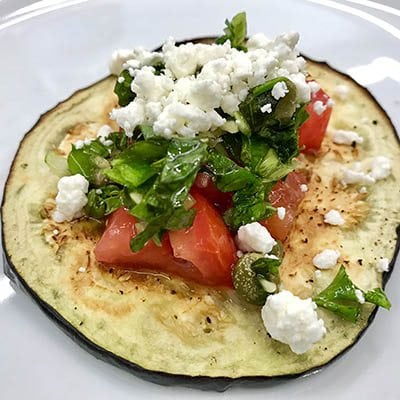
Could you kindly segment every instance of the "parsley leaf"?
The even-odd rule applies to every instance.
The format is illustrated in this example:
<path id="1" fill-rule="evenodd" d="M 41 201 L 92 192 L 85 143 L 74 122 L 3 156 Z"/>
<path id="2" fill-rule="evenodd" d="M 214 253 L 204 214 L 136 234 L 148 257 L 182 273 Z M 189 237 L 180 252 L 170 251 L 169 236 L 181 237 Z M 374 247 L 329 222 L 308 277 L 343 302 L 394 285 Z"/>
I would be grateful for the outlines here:
<path id="1" fill-rule="evenodd" d="M 114 88 L 114 92 L 118 97 L 118 104 L 121 106 L 125 106 L 132 102 L 136 96 L 134 92 L 131 91 L 131 84 L 133 79 L 128 70 L 123 70 L 120 74 L 115 84 Z"/>
<path id="2" fill-rule="evenodd" d="M 106 158 L 109 156 L 109 149 L 105 146 L 97 139 L 92 141 L 88 144 L 79 149 L 74 146 L 68 156 L 67 161 L 69 170 L 72 175 L 77 174 L 83 175 L 90 183 L 97 186 L 104 183 L 104 179 L 103 170 L 109 167 L 109 163 Z"/>
<path id="3" fill-rule="evenodd" d="M 282 162 L 286 163 L 299 154 L 298 143 L 298 127 L 305 121 L 308 116 L 304 107 L 296 108 L 297 89 L 293 82 L 284 77 L 279 77 L 268 81 L 252 89 L 244 101 L 239 106 L 239 113 L 249 126 L 252 134 L 262 137 L 267 145 L 271 148 L 275 150 Z M 285 82 L 288 92 L 285 96 L 278 100 L 273 97 L 272 92 L 273 87 L 279 82 Z M 261 112 L 263 106 L 270 104 L 272 112 Z"/>
<path id="4" fill-rule="evenodd" d="M 335 313 L 344 319 L 355 323 L 360 314 L 361 308 L 358 298 L 356 294 L 356 290 L 360 290 L 353 283 L 350 279 L 343 265 L 342 265 L 332 283 L 323 291 L 313 298 L 314 302 L 319 306 L 327 309 Z M 391 305 L 385 294 L 379 287 L 363 294 L 366 302 L 369 302 L 385 308 L 389 309 Z"/>
<path id="5" fill-rule="evenodd" d="M 230 22 L 227 18 L 225 21 L 226 27 L 224 30 L 225 34 L 217 39 L 216 42 L 218 44 L 222 44 L 229 40 L 231 44 L 231 47 L 238 49 L 238 50 L 247 51 L 245 44 L 247 33 L 247 29 L 246 12 L 240 12 L 233 17 Z"/>
<path id="6" fill-rule="evenodd" d="M 124 205 L 128 205 L 132 202 L 129 197 L 125 189 L 118 186 L 110 184 L 104 186 L 100 189 L 91 189 L 88 194 L 88 202 L 85 208 L 86 214 L 94 218 L 101 218 L 112 213 L 114 211 L 120 207 Z"/>

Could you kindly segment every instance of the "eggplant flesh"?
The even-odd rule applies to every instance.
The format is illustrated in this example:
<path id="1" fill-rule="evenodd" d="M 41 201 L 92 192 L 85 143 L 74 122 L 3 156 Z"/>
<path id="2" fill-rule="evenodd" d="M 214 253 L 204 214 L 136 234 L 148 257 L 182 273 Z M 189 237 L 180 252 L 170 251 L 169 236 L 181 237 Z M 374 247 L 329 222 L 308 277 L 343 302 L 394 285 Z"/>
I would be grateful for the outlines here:
<path id="1" fill-rule="evenodd" d="M 5 274 L 33 299 L 47 315 L 75 341 L 97 357 L 155 383 L 167 385 L 183 385 L 202 389 L 223 391 L 234 384 L 267 386 L 281 380 L 306 375 L 329 363 L 354 345 L 375 317 L 376 308 L 364 304 L 359 322 L 352 324 L 324 310 L 318 310 L 327 328 L 328 334 L 305 355 L 295 355 L 288 346 L 268 338 L 262 323 L 259 307 L 244 304 L 231 289 L 205 287 L 175 278 L 108 269 L 96 264 L 93 249 L 104 227 L 97 221 L 83 219 L 58 224 L 51 220 L 58 177 L 54 175 L 44 161 L 47 153 L 54 148 L 67 154 L 71 142 L 81 137 L 93 135 L 99 126 L 109 122 L 108 113 L 117 103 L 112 92 L 115 78 L 109 77 L 85 89 L 81 90 L 42 116 L 22 141 L 12 165 L 3 197 L 2 221 Z M 326 286 L 337 271 L 325 271 L 322 279 L 314 280 L 313 256 L 325 248 L 340 247 L 341 257 L 352 280 L 365 290 L 384 285 L 391 271 L 382 275 L 375 270 L 376 257 L 390 257 L 392 268 L 398 249 L 396 231 L 400 209 L 397 195 L 400 177 L 400 148 L 397 135 L 387 115 L 370 94 L 347 76 L 336 71 L 326 64 L 308 61 L 309 72 L 336 102 L 328 129 L 356 129 L 365 139 L 364 145 L 356 147 L 334 145 L 326 135 L 318 157 L 303 157 L 298 163 L 310 173 L 309 188 L 291 232 L 285 243 L 286 252 L 281 269 L 281 278 L 286 288 L 302 297 L 312 296 Z M 384 155 L 393 159 L 393 176 L 370 187 L 368 194 L 360 194 L 356 188 L 339 189 L 331 173 L 344 163 L 377 155 Z M 346 217 L 346 226 L 342 229 L 322 224 L 324 210 L 342 206 Z M 335 87 L 340 84 L 348 85 L 349 93 L 345 102 L 335 97 Z"/>

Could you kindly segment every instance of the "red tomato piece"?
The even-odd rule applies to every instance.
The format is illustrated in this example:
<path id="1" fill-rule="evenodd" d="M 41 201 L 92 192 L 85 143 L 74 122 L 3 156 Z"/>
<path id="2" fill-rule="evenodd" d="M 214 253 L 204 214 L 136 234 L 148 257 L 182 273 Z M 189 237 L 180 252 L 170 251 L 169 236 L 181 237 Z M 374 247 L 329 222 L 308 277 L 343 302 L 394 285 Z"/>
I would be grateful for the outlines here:
<path id="1" fill-rule="evenodd" d="M 136 218 L 127 212 L 124 208 L 119 208 L 107 219 L 106 228 L 102 236 L 96 245 L 94 250 L 97 261 L 120 269 L 129 270 L 149 270 L 171 274 L 175 274 L 191 280 L 199 281 L 202 277 L 198 270 L 190 262 L 180 259 L 174 258 L 168 235 L 164 235 L 161 246 L 157 246 L 153 241 L 149 241 L 140 251 L 135 253 L 130 250 L 130 241 L 137 233 L 135 228 Z"/>
<path id="2" fill-rule="evenodd" d="M 330 99 L 328 95 L 321 89 L 311 95 L 311 102 L 307 105 L 306 109 L 309 114 L 309 119 L 299 128 L 299 144 L 300 148 L 304 147 L 302 151 L 305 152 L 316 152 L 320 147 L 325 134 L 332 110 L 332 106 L 330 106 L 328 102 Z M 322 106 L 321 111 L 325 106 L 325 110 L 319 113 L 318 112 L 319 106 Z M 318 103 L 315 107 L 316 102 L 322 102 L 322 104 Z"/>
<path id="3" fill-rule="evenodd" d="M 204 172 L 199 172 L 191 189 L 191 193 L 198 193 L 206 198 L 211 204 L 217 208 L 220 213 L 224 213 L 228 209 L 232 207 L 232 193 L 228 192 L 222 192 L 218 190 L 210 175 Z"/>
<path id="4" fill-rule="evenodd" d="M 194 192 L 193 195 L 196 201 L 194 207 L 197 211 L 196 217 L 192 226 L 182 230 L 169 232 L 169 236 L 174 256 L 189 261 L 196 266 L 202 275 L 201 283 L 208 285 L 232 286 L 232 282 L 231 271 L 237 257 L 235 243 L 229 231 L 222 218 L 214 207 L 200 194 Z"/>
<path id="5" fill-rule="evenodd" d="M 303 174 L 296 172 L 292 172 L 286 177 L 285 181 L 279 181 L 276 183 L 269 196 L 271 204 L 275 207 L 284 207 L 286 211 L 285 216 L 282 220 L 276 214 L 261 223 L 266 227 L 274 238 L 283 241 L 285 240 L 292 226 L 295 217 L 297 213 L 298 206 L 305 195 L 305 193 L 301 191 L 300 185 L 306 183 L 306 178 Z"/>

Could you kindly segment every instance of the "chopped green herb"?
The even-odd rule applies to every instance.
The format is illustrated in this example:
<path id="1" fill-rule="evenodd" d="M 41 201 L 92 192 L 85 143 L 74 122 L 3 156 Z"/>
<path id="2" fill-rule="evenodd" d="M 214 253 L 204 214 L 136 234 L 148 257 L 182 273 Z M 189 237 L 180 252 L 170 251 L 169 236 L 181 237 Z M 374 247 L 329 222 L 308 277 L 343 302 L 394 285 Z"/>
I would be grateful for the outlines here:
<path id="1" fill-rule="evenodd" d="M 131 84 L 133 79 L 128 70 L 123 70 L 120 74 L 117 80 L 114 88 L 114 92 L 118 97 L 118 104 L 121 106 L 125 106 L 132 102 L 136 96 L 134 92 L 131 91 Z"/>
<path id="2" fill-rule="evenodd" d="M 225 22 L 226 26 L 224 30 L 225 34 L 217 39 L 216 42 L 218 44 L 222 44 L 229 40 L 231 44 L 231 47 L 238 49 L 238 50 L 247 51 L 245 44 L 247 33 L 247 28 L 246 13 L 244 12 L 236 14 L 230 22 L 227 18 Z"/>
<path id="3" fill-rule="evenodd" d="M 325 308 L 335 313 L 348 321 L 355 322 L 360 315 L 361 307 L 359 300 L 356 294 L 356 290 L 360 290 L 353 283 L 347 274 L 343 264 L 339 270 L 336 276 L 330 285 L 313 299 L 318 306 Z M 390 303 L 386 296 L 380 288 L 378 288 L 363 294 L 366 301 L 386 308 L 390 308 Z"/>

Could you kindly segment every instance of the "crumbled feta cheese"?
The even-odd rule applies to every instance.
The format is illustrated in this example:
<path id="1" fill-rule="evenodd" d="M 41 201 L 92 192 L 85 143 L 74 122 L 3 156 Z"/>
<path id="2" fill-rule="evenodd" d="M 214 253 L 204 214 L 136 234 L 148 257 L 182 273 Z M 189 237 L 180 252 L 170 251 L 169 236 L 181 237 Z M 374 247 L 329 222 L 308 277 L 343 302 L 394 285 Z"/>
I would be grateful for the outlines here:
<path id="1" fill-rule="evenodd" d="M 115 75 L 119 75 L 123 69 L 127 69 L 132 77 L 134 70 L 146 65 L 154 65 L 161 62 L 161 56 L 159 52 L 150 52 L 140 47 L 133 49 L 119 49 L 113 52 L 109 66 L 111 74 Z"/>
<path id="2" fill-rule="evenodd" d="M 272 105 L 270 103 L 266 103 L 268 104 L 263 105 L 260 109 L 262 113 L 271 113 L 272 111 Z"/>
<path id="3" fill-rule="evenodd" d="M 97 189 L 96 188 L 95 193 L 99 195 L 103 193 L 102 189 Z"/>
<path id="4" fill-rule="evenodd" d="M 125 80 L 126 79 L 122 76 L 119 76 L 117 79 L 118 83 L 120 83 L 120 84 L 124 82 Z"/>
<path id="5" fill-rule="evenodd" d="M 363 194 L 366 193 L 367 193 L 367 188 L 364 186 L 359 189 L 359 193 Z"/>
<path id="6" fill-rule="evenodd" d="M 59 230 L 58 229 L 54 229 L 52 233 L 54 234 L 52 235 L 58 235 L 59 234 Z"/>
<path id="7" fill-rule="evenodd" d="M 306 192 L 308 191 L 308 186 L 305 184 L 301 184 L 300 187 L 301 192 L 305 193 Z"/>
<path id="8" fill-rule="evenodd" d="M 378 180 L 384 179 L 390 176 L 392 168 L 392 163 L 390 159 L 384 156 L 378 156 L 363 161 L 363 163 L 358 162 L 354 163 L 350 168 L 344 168 L 342 175 L 342 183 L 346 185 L 347 184 L 356 184 L 369 185 L 374 183 Z"/>
<path id="9" fill-rule="evenodd" d="M 55 222 L 59 222 L 70 221 L 83 215 L 82 212 L 83 207 L 87 204 L 87 200 L 86 193 L 88 192 L 89 184 L 85 177 L 79 174 L 62 177 L 58 183 L 58 193 L 56 197 L 56 208 L 52 217 Z"/>
<path id="10" fill-rule="evenodd" d="M 373 178 L 369 175 L 361 171 L 356 171 L 352 169 L 346 168 L 344 169 L 343 170 L 342 179 L 342 183 L 346 185 L 349 184 L 356 184 L 369 185 L 375 183 L 375 179 Z"/>
<path id="11" fill-rule="evenodd" d="M 271 92 L 272 96 L 277 100 L 284 97 L 289 91 L 285 82 L 277 82 L 274 86 Z"/>
<path id="12" fill-rule="evenodd" d="M 257 222 L 252 222 L 254 223 L 247 224 L 240 227 L 237 234 L 237 238 L 236 238 L 239 249 L 245 252 L 250 252 L 269 253 L 275 245 L 276 241 L 272 237 L 269 232 L 264 226 Z"/>
<path id="13" fill-rule="evenodd" d="M 337 85 L 334 90 L 334 94 L 340 99 L 343 100 L 347 99 L 349 92 L 349 87 L 346 85 L 340 84 L 342 85 Z"/>
<path id="14" fill-rule="evenodd" d="M 87 272 L 86 271 L 86 268 L 82 266 L 80 268 L 79 266 L 78 272 L 83 273 Z"/>
<path id="15" fill-rule="evenodd" d="M 329 98 L 327 101 L 326 105 L 328 108 L 332 108 L 333 107 L 335 103 L 333 99 Z"/>
<path id="16" fill-rule="evenodd" d="M 312 81 L 308 82 L 308 84 L 310 88 L 311 92 L 311 94 L 315 94 L 316 93 L 321 89 L 320 85 L 316 82 L 315 81 Z"/>
<path id="17" fill-rule="evenodd" d="M 236 253 L 237 257 L 240 258 L 242 257 L 244 253 L 240 250 L 239 249 Z"/>
<path id="18" fill-rule="evenodd" d="M 376 156 L 378 157 L 374 157 L 371 161 L 370 168 L 370 176 L 376 180 L 379 180 L 387 178 L 391 173 L 392 167 L 392 163 L 390 159 L 384 156 Z"/>
<path id="19" fill-rule="evenodd" d="M 357 133 L 353 131 L 343 130 L 334 130 L 332 133 L 332 139 L 334 143 L 339 144 L 351 145 L 354 143 L 360 144 L 363 143 L 364 139 Z"/>
<path id="20" fill-rule="evenodd" d="M 109 135 L 112 131 L 112 128 L 108 125 L 104 125 L 100 127 L 97 133 L 97 137 L 103 145 L 107 146 L 111 146 L 113 144 L 112 140 L 107 139 Z"/>
<path id="21" fill-rule="evenodd" d="M 74 147 L 79 150 L 80 149 L 82 149 L 85 145 L 85 144 L 84 140 L 78 140 L 74 143 Z"/>
<path id="22" fill-rule="evenodd" d="M 320 279 L 322 277 L 322 273 L 318 268 L 316 271 L 315 269 L 314 275 L 316 279 Z"/>
<path id="23" fill-rule="evenodd" d="M 297 103 L 302 104 L 310 100 L 310 88 L 305 79 L 305 62 L 295 47 L 299 37 L 298 33 L 287 33 L 270 40 L 260 33 L 249 39 L 248 52 L 242 52 L 232 48 L 229 41 L 221 45 L 213 44 L 209 45 L 188 43 L 178 46 L 172 38 L 168 39 L 160 52 L 153 53 L 140 48 L 129 50 L 121 50 L 114 53 L 112 58 L 111 69 L 114 73 L 119 73 L 122 67 L 127 69 L 132 78 L 131 89 L 136 95 L 135 99 L 126 106 L 112 111 L 110 117 L 131 136 L 134 129 L 141 124 L 152 125 L 156 134 L 168 138 L 175 136 L 192 137 L 204 131 L 212 131 L 222 126 L 226 121 L 216 112 L 219 108 L 232 117 L 239 109 L 238 105 L 247 97 L 250 89 L 268 80 L 283 76 L 291 80 L 297 87 Z M 281 98 L 289 91 L 285 82 L 278 82 L 273 88 L 272 93 L 276 99 Z M 166 65 L 161 74 L 157 73 L 154 66 L 158 63 Z M 262 112 L 272 113 L 272 106 L 264 105 Z"/>
<path id="24" fill-rule="evenodd" d="M 76 140 L 78 141 L 74 142 L 74 147 L 77 149 L 81 149 L 85 146 L 90 144 L 94 139 L 90 138 L 88 138 L 81 140 Z"/>
<path id="25" fill-rule="evenodd" d="M 283 220 L 285 217 L 286 213 L 286 209 L 283 207 L 278 207 L 277 210 L 277 215 L 280 220 Z"/>
<path id="26" fill-rule="evenodd" d="M 363 294 L 361 290 L 357 289 L 355 289 L 355 294 L 360 304 L 364 304 L 365 303 L 365 299 Z"/>
<path id="27" fill-rule="evenodd" d="M 122 67 L 125 62 L 129 59 L 134 57 L 134 51 L 129 49 L 119 49 L 115 51 L 114 51 L 112 55 L 109 67 L 111 74 L 115 75 L 119 75 L 122 70 Z"/>
<path id="28" fill-rule="evenodd" d="M 388 272 L 389 270 L 389 262 L 388 258 L 380 258 L 377 263 L 376 268 L 378 272 Z"/>
<path id="29" fill-rule="evenodd" d="M 314 255 L 313 262 L 314 266 L 320 269 L 329 269 L 333 267 L 337 264 L 337 261 L 340 256 L 340 252 L 336 250 L 328 249 L 326 249 L 319 253 L 315 256 Z"/>
<path id="30" fill-rule="evenodd" d="M 267 300 L 261 311 L 261 314 L 265 328 L 272 338 L 290 346 L 291 350 L 297 354 L 302 354 L 309 350 L 315 343 L 322 339 L 326 332 L 323 320 L 318 318 L 316 311 L 317 306 L 310 298 L 303 300 L 288 291 L 284 290 L 279 293 L 268 296 Z"/>
<path id="31" fill-rule="evenodd" d="M 324 221 L 326 224 L 335 225 L 343 225 L 345 222 L 339 211 L 332 209 L 324 215 Z"/>
<path id="32" fill-rule="evenodd" d="M 327 107 L 328 106 L 324 105 L 322 101 L 318 100 L 313 104 L 313 109 L 319 116 L 322 115 L 325 111 Z"/>

